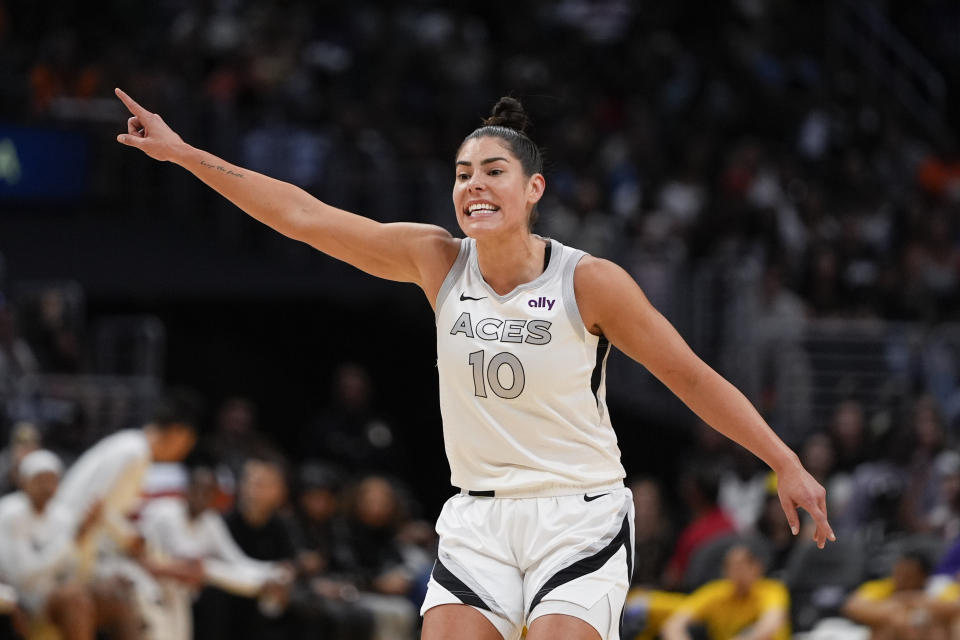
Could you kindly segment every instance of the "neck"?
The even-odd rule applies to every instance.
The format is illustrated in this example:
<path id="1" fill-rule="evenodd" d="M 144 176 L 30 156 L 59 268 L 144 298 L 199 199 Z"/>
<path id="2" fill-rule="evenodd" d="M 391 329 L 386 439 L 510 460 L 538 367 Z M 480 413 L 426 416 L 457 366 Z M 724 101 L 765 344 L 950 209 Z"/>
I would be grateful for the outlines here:
<path id="1" fill-rule="evenodd" d="M 265 524 L 273 514 L 270 510 L 258 509 L 248 505 L 241 508 L 241 512 L 245 521 L 252 526 L 259 527 Z"/>
<path id="2" fill-rule="evenodd" d="M 478 265 L 485 281 L 500 295 L 507 294 L 517 286 L 533 280 L 543 272 L 543 263 L 546 244 L 544 239 L 528 233 L 514 234 L 505 238 L 497 238 L 481 239 L 476 241 Z"/>

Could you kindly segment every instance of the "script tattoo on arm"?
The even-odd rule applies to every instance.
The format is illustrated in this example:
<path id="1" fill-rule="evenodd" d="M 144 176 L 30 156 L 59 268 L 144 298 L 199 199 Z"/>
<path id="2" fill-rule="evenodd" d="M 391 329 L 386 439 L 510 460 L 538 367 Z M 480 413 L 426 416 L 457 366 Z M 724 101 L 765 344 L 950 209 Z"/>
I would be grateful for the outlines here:
<path id="1" fill-rule="evenodd" d="M 242 178 L 245 176 L 241 173 L 236 172 L 221 165 L 216 165 L 205 161 L 201 159 L 200 162 L 201 166 L 216 170 L 220 172 L 224 173 L 229 176 L 233 176 L 235 177 Z"/>

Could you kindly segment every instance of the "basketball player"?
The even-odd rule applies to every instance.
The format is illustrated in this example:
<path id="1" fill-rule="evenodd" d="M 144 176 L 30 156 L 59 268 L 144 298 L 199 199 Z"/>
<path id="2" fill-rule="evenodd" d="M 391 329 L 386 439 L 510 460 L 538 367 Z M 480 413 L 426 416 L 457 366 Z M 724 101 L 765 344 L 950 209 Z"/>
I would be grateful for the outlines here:
<path id="1" fill-rule="evenodd" d="M 71 513 L 51 500 L 56 491 L 62 471 L 61 461 L 52 452 L 40 449 L 30 453 L 20 461 L 17 474 L 22 490 L 0 498 L 0 567 L 19 592 L 19 602 L 32 618 L 35 630 L 52 625 L 65 640 L 85 640 L 94 638 L 98 629 L 111 631 L 110 637 L 123 639 L 137 637 L 138 621 L 129 611 L 117 585 L 106 579 L 88 585 L 75 579 L 76 550 L 97 526 L 101 509 L 98 502 L 93 505 L 78 524 L 72 520 Z"/>
<path id="2" fill-rule="evenodd" d="M 149 423 L 140 429 L 121 430 L 104 438 L 83 453 L 66 472 L 53 501 L 54 505 L 72 515 L 77 523 L 95 502 L 102 507 L 102 522 L 87 539 L 79 551 L 81 574 L 88 578 L 94 568 L 99 538 L 112 540 L 115 550 L 137 556 L 142 552 L 143 539 L 128 519 L 138 504 L 144 477 L 152 462 L 174 462 L 182 460 L 192 448 L 196 439 L 195 425 L 198 419 L 198 401 L 190 392 L 174 391 L 160 402 Z"/>
<path id="3" fill-rule="evenodd" d="M 440 227 L 407 223 L 383 224 L 322 203 L 298 187 L 241 168 L 187 144 L 160 119 L 118 89 L 117 95 L 133 114 L 118 142 L 138 148 L 152 158 L 179 164 L 252 216 L 288 236 L 381 278 L 418 284 L 435 310 L 441 407 L 446 451 L 458 493 L 446 503 L 438 521 L 439 555 L 423 606 L 423 639 L 513 640 L 527 624 L 530 640 L 619 638 L 619 620 L 629 581 L 632 550 L 632 502 L 605 402 L 605 362 L 612 344 L 648 368 L 706 422 L 755 453 L 778 473 L 781 503 L 794 532 L 799 531 L 798 506 L 808 511 L 816 523 L 814 538 L 820 546 L 834 537 L 826 516 L 823 488 L 804 470 L 796 455 L 777 437 L 742 394 L 698 358 L 621 267 L 530 233 L 537 205 L 545 190 L 540 151 L 524 132 L 527 119 L 519 101 L 501 98 L 487 122 L 465 138 L 456 154 L 453 193 L 454 211 L 465 238 L 454 238 Z"/>

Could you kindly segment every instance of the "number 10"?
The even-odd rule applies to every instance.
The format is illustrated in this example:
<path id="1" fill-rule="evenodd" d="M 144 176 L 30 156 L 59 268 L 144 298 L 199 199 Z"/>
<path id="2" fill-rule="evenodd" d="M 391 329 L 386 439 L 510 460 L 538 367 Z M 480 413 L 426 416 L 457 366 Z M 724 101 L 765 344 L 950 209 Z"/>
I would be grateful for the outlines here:
<path id="1" fill-rule="evenodd" d="M 492 357 L 486 371 L 486 380 L 489 384 L 490 389 L 498 396 L 505 399 L 514 399 L 522 393 L 525 383 L 525 376 L 522 364 L 516 356 L 508 352 L 500 352 Z M 475 390 L 475 396 L 486 398 L 487 396 L 484 375 L 484 366 L 485 352 L 481 350 L 470 353 L 468 361 L 472 367 Z M 512 381 L 509 387 L 503 387 L 499 377 L 500 368 L 504 365 L 508 366 L 512 373 Z"/>

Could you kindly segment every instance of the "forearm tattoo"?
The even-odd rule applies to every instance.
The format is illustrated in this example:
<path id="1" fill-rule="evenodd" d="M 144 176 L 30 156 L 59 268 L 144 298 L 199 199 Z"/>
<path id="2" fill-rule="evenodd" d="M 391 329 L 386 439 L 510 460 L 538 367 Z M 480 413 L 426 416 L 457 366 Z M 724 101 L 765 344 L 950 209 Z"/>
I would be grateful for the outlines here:
<path id="1" fill-rule="evenodd" d="M 227 175 L 242 178 L 245 176 L 241 173 L 239 173 L 221 165 L 217 165 L 210 163 L 208 163 L 201 159 L 200 162 L 201 166 L 212 169 L 214 169 Z"/>

